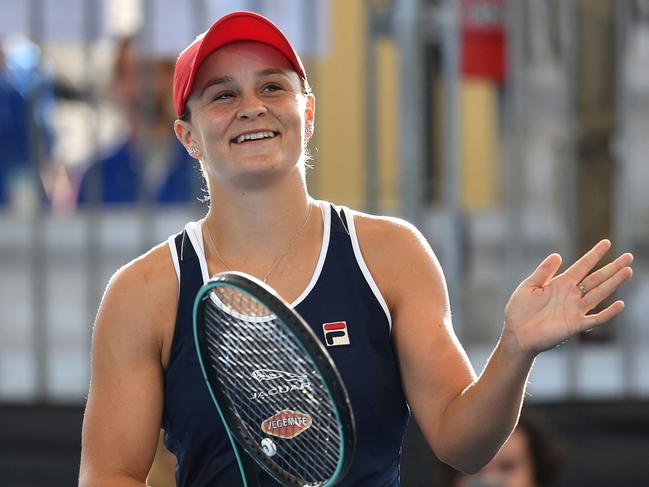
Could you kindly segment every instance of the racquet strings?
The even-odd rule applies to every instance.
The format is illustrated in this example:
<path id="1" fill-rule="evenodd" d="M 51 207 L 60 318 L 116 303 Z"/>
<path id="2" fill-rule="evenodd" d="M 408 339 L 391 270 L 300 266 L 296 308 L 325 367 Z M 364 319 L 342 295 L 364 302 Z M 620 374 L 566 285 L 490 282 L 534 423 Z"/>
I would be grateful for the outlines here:
<path id="1" fill-rule="evenodd" d="M 230 413 L 238 417 L 242 423 L 244 439 L 260 447 L 264 438 L 270 438 L 276 447 L 277 453 L 268 459 L 290 474 L 309 484 L 317 484 L 331 478 L 336 470 L 342 450 L 343 434 L 329 393 L 315 365 L 286 327 L 264 304 L 240 289 L 228 286 L 217 286 L 205 302 L 204 314 L 205 336 L 210 365 L 214 372 Z M 272 436 L 262 430 L 261 423 L 284 410 L 296 411 L 310 416 L 312 421 L 309 428 L 290 439 Z"/>

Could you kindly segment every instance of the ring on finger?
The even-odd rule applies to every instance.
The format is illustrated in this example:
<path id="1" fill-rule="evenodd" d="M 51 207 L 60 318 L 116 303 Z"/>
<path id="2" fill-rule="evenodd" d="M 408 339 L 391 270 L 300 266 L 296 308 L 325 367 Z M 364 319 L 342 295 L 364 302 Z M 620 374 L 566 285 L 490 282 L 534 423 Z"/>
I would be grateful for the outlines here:
<path id="1" fill-rule="evenodd" d="M 582 297 L 586 295 L 588 293 L 588 289 L 586 288 L 582 282 L 580 282 L 576 284 L 577 287 L 581 293 Z"/>

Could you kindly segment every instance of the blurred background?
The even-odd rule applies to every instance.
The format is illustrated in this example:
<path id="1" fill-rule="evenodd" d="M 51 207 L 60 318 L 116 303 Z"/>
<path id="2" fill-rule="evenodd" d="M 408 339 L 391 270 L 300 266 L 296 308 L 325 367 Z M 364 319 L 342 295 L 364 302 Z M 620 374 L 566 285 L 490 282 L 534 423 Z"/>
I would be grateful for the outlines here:
<path id="1" fill-rule="evenodd" d="M 285 30 L 305 62 L 318 102 L 312 167 L 307 173 L 312 195 L 367 211 L 401 216 L 419 226 L 442 262 L 448 280 L 456 330 L 476 370 L 481 370 L 500 333 L 504 304 L 516 285 L 550 252 L 557 251 L 569 262 L 605 236 L 614 242 L 614 253 L 633 251 L 635 277 L 616 298 L 625 300 L 628 309 L 607 328 L 590 332 L 538 358 L 530 378 L 526 402 L 563 447 L 559 472 L 543 486 L 649 486 L 649 162 L 649 0 L 205 0 L 0 0 L 0 478 L 7 487 L 75 485 L 78 472 L 82 413 L 89 382 L 90 342 L 93 320 L 107 280 L 116 269 L 206 212 L 198 169 L 174 139 L 171 82 L 176 54 L 220 15 L 239 8 L 261 12 Z M 452 485 L 412 423 L 403 449 L 403 487 Z"/>

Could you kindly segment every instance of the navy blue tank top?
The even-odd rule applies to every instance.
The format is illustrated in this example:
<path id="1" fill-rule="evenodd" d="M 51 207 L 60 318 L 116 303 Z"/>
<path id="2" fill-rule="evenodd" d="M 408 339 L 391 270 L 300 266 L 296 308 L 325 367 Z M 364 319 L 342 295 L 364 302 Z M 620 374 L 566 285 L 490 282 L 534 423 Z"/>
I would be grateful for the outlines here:
<path id="1" fill-rule="evenodd" d="M 351 212 L 345 208 L 337 208 L 323 202 L 324 234 L 319 262 L 308 286 L 292 305 L 312 328 L 325 345 L 335 362 L 350 395 L 357 431 L 357 448 L 350 471 L 340 485 L 344 487 L 394 487 L 399 485 L 399 465 L 402 440 L 409 413 L 402 389 L 398 367 L 390 336 L 391 321 L 389 311 L 361 255 Z M 164 378 L 164 406 L 162 426 L 165 430 L 165 446 L 177 456 L 176 478 L 178 487 L 234 487 L 242 485 L 238 467 L 225 431 L 202 377 L 194 346 L 192 324 L 193 300 L 208 277 L 200 223 L 193 222 L 188 224 L 183 232 L 168 239 L 179 279 L 180 291 L 177 316 L 169 363 Z M 260 476 L 264 487 L 278 487 L 278 483 L 262 472 Z"/>

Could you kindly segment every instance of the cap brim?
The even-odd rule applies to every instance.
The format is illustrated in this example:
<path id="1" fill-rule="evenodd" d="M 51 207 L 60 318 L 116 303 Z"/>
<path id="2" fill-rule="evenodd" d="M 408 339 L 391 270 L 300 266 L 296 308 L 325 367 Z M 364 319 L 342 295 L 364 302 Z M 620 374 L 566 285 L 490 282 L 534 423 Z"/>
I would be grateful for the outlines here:
<path id="1" fill-rule="evenodd" d="M 191 64 L 191 69 L 182 94 L 182 103 L 183 107 L 191 93 L 197 71 L 207 57 L 216 50 L 231 43 L 245 41 L 260 42 L 271 46 L 280 51 L 289 61 L 297 73 L 301 78 L 306 79 L 304 67 L 299 57 L 286 37 L 278 27 L 269 20 L 255 12 L 240 11 L 226 15 L 213 24 L 204 34 L 195 41 L 200 43 Z M 182 107 L 177 106 L 178 111 L 182 110 Z"/>

